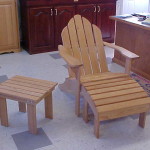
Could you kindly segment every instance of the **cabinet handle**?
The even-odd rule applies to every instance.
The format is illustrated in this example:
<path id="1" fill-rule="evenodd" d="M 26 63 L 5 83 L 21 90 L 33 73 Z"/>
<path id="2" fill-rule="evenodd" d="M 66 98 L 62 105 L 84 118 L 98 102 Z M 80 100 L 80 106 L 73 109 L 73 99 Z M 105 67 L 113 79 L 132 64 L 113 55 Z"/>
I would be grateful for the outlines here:
<path id="1" fill-rule="evenodd" d="M 101 9 L 99 5 L 98 8 L 98 14 L 101 10 Z"/>
<path id="2" fill-rule="evenodd" d="M 55 10 L 55 14 L 57 17 L 58 13 L 57 9 L 55 9 Z"/>
<path id="3" fill-rule="evenodd" d="M 53 9 L 51 9 L 51 16 L 53 16 Z"/>
<path id="4" fill-rule="evenodd" d="M 96 12 L 96 6 L 94 6 L 94 12 Z"/>

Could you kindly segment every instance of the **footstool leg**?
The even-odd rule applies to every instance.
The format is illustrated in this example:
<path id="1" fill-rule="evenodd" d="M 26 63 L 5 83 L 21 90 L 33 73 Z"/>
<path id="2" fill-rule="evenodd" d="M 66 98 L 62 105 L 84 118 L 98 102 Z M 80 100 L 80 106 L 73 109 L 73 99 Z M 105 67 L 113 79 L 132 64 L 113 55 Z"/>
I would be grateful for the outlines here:
<path id="1" fill-rule="evenodd" d="M 98 119 L 94 118 L 94 133 L 97 139 L 98 137 L 99 139 L 99 132 L 100 124 Z"/>
<path id="2" fill-rule="evenodd" d="M 45 117 L 48 118 L 53 119 L 53 111 L 52 98 L 52 93 L 49 94 L 49 95 L 45 97 Z"/>
<path id="3" fill-rule="evenodd" d="M 1 125 L 8 127 L 9 125 L 8 124 L 8 120 L 7 107 L 7 103 L 5 98 L 0 97 L 0 115 L 1 121 Z"/>
<path id="4" fill-rule="evenodd" d="M 146 112 L 142 113 L 141 113 L 139 117 L 139 126 L 143 128 L 145 127 L 146 114 Z"/>
<path id="5" fill-rule="evenodd" d="M 37 134 L 37 129 L 36 114 L 36 105 L 27 104 L 27 108 L 28 120 L 28 125 L 29 131 L 33 134 Z"/>
<path id="6" fill-rule="evenodd" d="M 88 121 L 88 103 L 85 99 L 84 101 L 84 108 L 83 117 L 85 122 L 87 123 Z"/>
<path id="7" fill-rule="evenodd" d="M 26 112 L 26 104 L 23 102 L 18 102 L 19 110 L 21 112 Z"/>

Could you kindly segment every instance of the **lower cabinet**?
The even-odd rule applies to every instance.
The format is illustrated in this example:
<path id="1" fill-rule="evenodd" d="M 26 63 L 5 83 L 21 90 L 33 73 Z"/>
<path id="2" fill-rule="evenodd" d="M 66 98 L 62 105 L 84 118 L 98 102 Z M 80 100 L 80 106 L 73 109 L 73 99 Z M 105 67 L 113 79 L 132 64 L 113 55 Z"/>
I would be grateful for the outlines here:
<path id="1" fill-rule="evenodd" d="M 16 8 L 16 0 L 10 0 L 4 1 L 6 0 L 0 0 L 0 53 L 9 52 L 16 52 L 20 51 L 19 30 L 18 23 L 18 14 Z"/>
<path id="2" fill-rule="evenodd" d="M 54 17 L 55 23 L 54 21 L 55 31 L 54 29 L 55 35 L 55 48 L 57 48 L 59 44 L 63 43 L 62 42 L 61 37 L 61 33 L 64 27 L 67 26 L 67 25 L 69 21 L 75 14 L 75 10 L 74 6 L 58 6 L 54 8 Z"/>
<path id="3" fill-rule="evenodd" d="M 99 28 L 101 29 L 103 40 L 109 42 L 114 42 L 114 36 L 115 26 L 115 22 L 113 20 L 109 19 L 109 16 L 113 16 L 115 14 L 116 10 L 116 5 L 114 4 L 108 3 L 110 4 L 98 4 L 97 7 L 97 23 L 96 23 Z"/>
<path id="4" fill-rule="evenodd" d="M 29 30 L 30 28 L 29 32 L 30 36 L 29 34 L 30 41 L 29 39 L 30 45 L 29 52 L 30 54 L 42 52 L 47 52 L 54 48 L 54 29 L 53 16 L 53 12 L 51 7 L 47 7 L 43 8 L 31 8 L 29 12 Z"/>
<path id="5" fill-rule="evenodd" d="M 70 5 L 72 4 L 66 5 L 46 6 L 27 7 L 23 7 L 27 1 L 23 0 L 21 1 L 22 11 L 22 27 L 23 39 L 23 43 L 25 43 L 25 49 L 31 54 L 39 53 L 44 52 L 48 52 L 52 51 L 57 50 L 58 46 L 58 45 L 62 43 L 61 38 L 61 33 L 63 29 L 67 24 L 72 17 L 76 14 L 79 14 L 84 17 L 88 19 L 91 23 L 95 24 L 101 29 L 103 38 L 106 41 L 113 42 L 114 40 L 114 36 L 115 26 L 112 20 L 109 19 L 109 16 L 115 15 L 115 10 L 116 3 L 112 1 L 116 1 L 114 0 L 106 0 L 109 1 L 112 3 L 107 3 L 101 4 L 103 3 L 89 4 L 78 4 Z M 33 5 L 33 1 L 31 4 Z M 48 3 L 47 0 L 46 3 Z"/>

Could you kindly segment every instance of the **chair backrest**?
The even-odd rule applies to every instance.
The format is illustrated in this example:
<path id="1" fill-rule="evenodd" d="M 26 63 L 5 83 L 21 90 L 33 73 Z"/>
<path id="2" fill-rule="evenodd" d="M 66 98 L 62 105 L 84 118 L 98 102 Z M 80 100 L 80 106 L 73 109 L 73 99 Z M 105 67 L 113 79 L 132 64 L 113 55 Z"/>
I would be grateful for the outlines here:
<path id="1" fill-rule="evenodd" d="M 82 17 L 79 15 L 75 15 L 69 22 L 67 26 L 63 29 L 61 36 L 62 36 L 63 46 L 67 49 L 69 54 L 78 59 L 83 63 L 83 66 L 81 70 L 81 75 L 85 75 L 94 74 L 102 72 L 106 72 L 108 71 L 108 67 L 107 66 L 105 52 L 104 50 L 102 37 L 100 29 L 95 25 L 90 23 L 86 18 Z M 69 75 L 72 76 L 72 73 L 70 69 L 69 71 Z"/>

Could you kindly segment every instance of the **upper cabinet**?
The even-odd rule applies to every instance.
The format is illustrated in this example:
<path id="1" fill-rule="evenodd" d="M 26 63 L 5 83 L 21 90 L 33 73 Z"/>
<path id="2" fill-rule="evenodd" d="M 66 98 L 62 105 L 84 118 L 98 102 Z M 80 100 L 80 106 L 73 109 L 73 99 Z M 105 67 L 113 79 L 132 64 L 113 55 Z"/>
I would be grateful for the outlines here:
<path id="1" fill-rule="evenodd" d="M 113 42 L 114 40 L 114 34 L 115 26 L 113 21 L 109 19 L 109 16 L 114 15 L 116 10 L 115 8 L 116 4 L 116 0 L 62 0 L 20 0 L 21 5 L 22 19 L 22 24 L 23 44 L 24 48 L 31 54 L 39 53 L 44 52 L 49 52 L 55 50 L 57 50 L 58 46 L 58 45 L 62 43 L 61 39 L 61 35 L 62 29 L 66 26 L 69 21 L 75 14 L 79 14 L 84 17 L 88 19 L 91 23 L 96 24 L 102 31 L 102 35 L 104 40 L 106 41 Z"/>
<path id="2" fill-rule="evenodd" d="M 20 51 L 20 46 L 18 26 L 18 16 L 16 8 L 17 8 L 16 4 L 16 0 L 0 0 L 0 53 L 9 52 L 16 52 Z"/>

